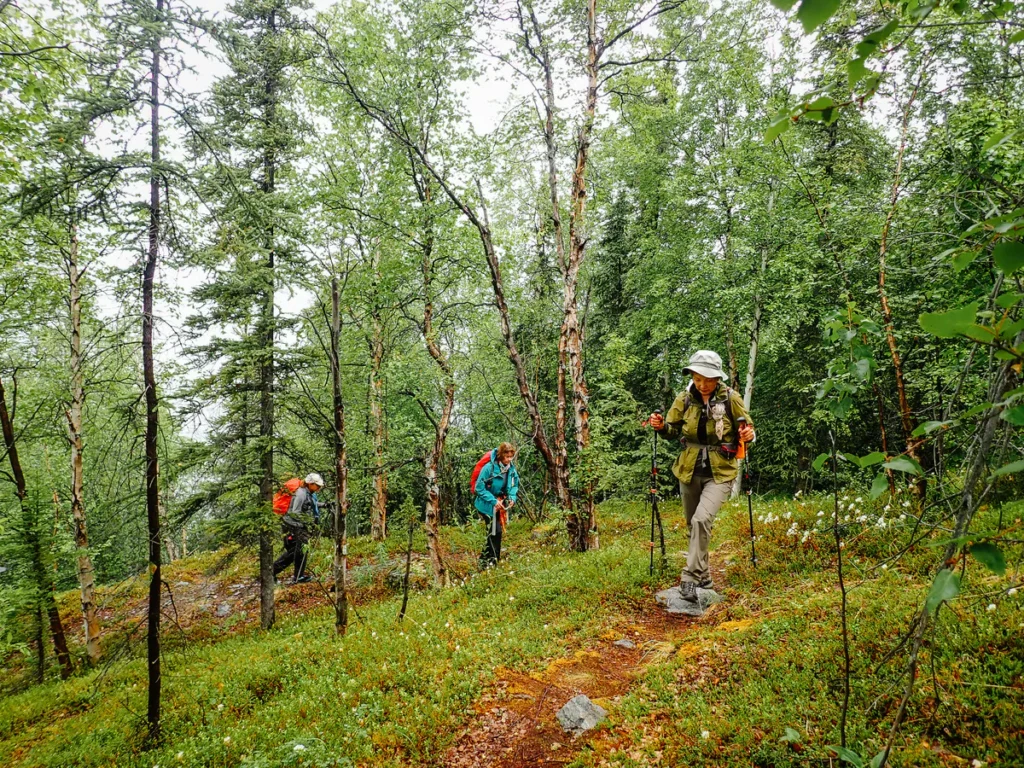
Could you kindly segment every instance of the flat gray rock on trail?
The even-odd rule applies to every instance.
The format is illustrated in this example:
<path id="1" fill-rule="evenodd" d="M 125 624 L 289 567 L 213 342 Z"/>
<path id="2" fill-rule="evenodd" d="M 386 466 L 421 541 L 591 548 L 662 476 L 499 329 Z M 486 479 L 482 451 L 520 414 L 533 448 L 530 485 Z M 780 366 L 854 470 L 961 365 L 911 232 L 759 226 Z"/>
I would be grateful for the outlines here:
<path id="1" fill-rule="evenodd" d="M 663 607 L 672 615 L 702 616 L 707 607 L 724 599 L 721 595 L 713 590 L 697 588 L 696 592 L 698 599 L 697 603 L 682 599 L 679 586 L 656 593 L 656 602 Z"/>
<path id="2" fill-rule="evenodd" d="M 557 713 L 557 718 L 564 730 L 577 736 L 593 728 L 608 716 L 607 711 L 598 705 L 594 704 L 586 695 L 579 694 L 568 701 Z"/>
<path id="3" fill-rule="evenodd" d="M 636 647 L 635 643 L 631 640 L 627 638 L 614 641 L 614 645 L 620 647 L 627 649 L 635 649 Z"/>

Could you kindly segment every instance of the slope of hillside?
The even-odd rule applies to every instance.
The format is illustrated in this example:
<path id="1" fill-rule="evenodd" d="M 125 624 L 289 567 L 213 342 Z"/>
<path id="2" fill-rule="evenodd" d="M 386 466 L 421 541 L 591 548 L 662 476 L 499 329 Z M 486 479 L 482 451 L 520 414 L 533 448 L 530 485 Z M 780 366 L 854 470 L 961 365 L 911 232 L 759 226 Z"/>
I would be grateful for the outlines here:
<path id="1" fill-rule="evenodd" d="M 608 503 L 601 508 L 602 549 L 582 555 L 567 553 L 559 528 L 514 521 L 507 536 L 512 548 L 500 568 L 478 575 L 473 567 L 479 530 L 447 531 L 458 584 L 446 590 L 415 590 L 405 622 L 397 623 L 398 602 L 386 579 L 391 551 L 358 541 L 354 621 L 346 638 L 335 637 L 326 593 L 315 584 L 282 589 L 279 626 L 265 634 L 254 627 L 253 559 L 248 552 L 208 554 L 175 564 L 169 577 L 179 620 L 166 626 L 165 744 L 147 751 L 144 743 L 145 669 L 125 648 L 102 670 L 30 689 L 0 702 L 0 763 L 29 766 L 467 766 L 834 765 L 843 685 L 834 554 L 820 501 L 759 502 L 759 568 L 749 565 L 745 504 L 729 503 L 715 530 L 713 564 L 725 601 L 698 618 L 671 618 L 654 604 L 653 593 L 677 580 L 685 529 L 678 504 L 663 505 L 671 564 L 652 578 L 648 574 L 648 523 L 643 505 Z M 1020 580 L 1018 550 L 1005 577 L 992 576 L 975 562 L 966 563 L 963 595 L 943 609 L 937 630 L 923 652 L 920 678 L 893 758 L 896 765 L 1024 765 L 1024 614 L 1012 589 Z M 876 509 L 867 525 L 854 520 L 847 529 L 853 671 L 847 745 L 869 757 L 882 747 L 902 692 L 903 655 L 886 658 L 902 639 L 910 616 L 927 591 L 927 572 L 936 550 L 924 547 L 899 561 L 882 563 L 897 551 L 911 519 Z M 610 712 L 607 721 L 577 739 L 562 732 L 554 712 L 581 691 Z M 139 608 L 137 588 L 121 585 L 125 621 Z M 124 622 L 118 640 L 131 634 Z"/>

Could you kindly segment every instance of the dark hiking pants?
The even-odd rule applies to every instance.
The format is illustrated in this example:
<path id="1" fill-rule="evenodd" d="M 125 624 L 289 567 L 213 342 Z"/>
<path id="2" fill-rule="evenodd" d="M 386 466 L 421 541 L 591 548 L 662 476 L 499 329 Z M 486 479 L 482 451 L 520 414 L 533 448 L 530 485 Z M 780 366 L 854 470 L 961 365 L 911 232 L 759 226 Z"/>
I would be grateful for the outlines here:
<path id="1" fill-rule="evenodd" d="M 294 576 L 296 580 L 302 577 L 305 571 L 306 559 L 305 545 L 309 537 L 308 532 L 301 530 L 286 530 L 284 534 L 284 553 L 274 562 L 273 569 L 275 577 L 290 565 L 294 564 Z"/>
<path id="2" fill-rule="evenodd" d="M 498 518 L 499 516 L 496 510 L 493 516 L 489 518 L 481 513 L 480 517 L 486 523 L 488 532 L 483 550 L 480 556 L 480 562 L 481 568 L 486 568 L 497 564 L 500 559 L 502 536 L 503 529 Z"/>

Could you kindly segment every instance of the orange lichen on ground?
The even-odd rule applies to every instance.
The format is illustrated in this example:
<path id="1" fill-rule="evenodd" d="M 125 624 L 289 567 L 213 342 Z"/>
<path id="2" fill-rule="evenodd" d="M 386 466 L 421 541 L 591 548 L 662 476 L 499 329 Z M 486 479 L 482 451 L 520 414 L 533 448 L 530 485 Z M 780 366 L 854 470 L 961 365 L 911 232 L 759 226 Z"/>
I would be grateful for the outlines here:
<path id="1" fill-rule="evenodd" d="M 602 729 L 577 737 L 564 733 L 555 715 L 571 697 L 581 693 L 610 712 L 648 665 L 666 660 L 655 650 L 660 647 L 676 647 L 667 638 L 691 631 L 694 621 L 670 616 L 650 605 L 621 618 L 614 629 L 602 633 L 596 645 L 578 650 L 570 656 L 552 660 L 541 670 L 526 674 L 503 668 L 496 670 L 496 680 L 476 704 L 477 720 L 466 730 L 447 754 L 444 763 L 447 768 L 519 768 L 523 766 L 558 766 L 570 763 L 583 746 L 601 738 Z M 627 638 L 636 644 L 634 648 L 617 647 L 615 641 Z"/>

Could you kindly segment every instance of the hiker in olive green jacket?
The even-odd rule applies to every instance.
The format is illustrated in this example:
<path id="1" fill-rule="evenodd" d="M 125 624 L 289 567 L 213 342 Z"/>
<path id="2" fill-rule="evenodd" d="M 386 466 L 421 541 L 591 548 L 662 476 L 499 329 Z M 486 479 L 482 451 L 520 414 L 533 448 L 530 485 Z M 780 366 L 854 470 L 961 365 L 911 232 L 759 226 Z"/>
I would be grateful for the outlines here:
<path id="1" fill-rule="evenodd" d="M 709 567 L 708 548 L 713 522 L 721 506 L 729 497 L 732 485 L 738 473 L 737 440 L 750 444 L 755 438 L 749 416 L 739 395 L 724 384 L 721 357 L 713 351 L 696 351 L 683 372 L 692 375 L 692 381 L 675 400 L 666 417 L 659 413 L 651 414 L 651 427 L 667 438 L 680 438 L 683 448 L 671 469 L 678 480 L 690 534 L 686 566 L 682 573 L 681 594 L 686 601 L 697 602 L 696 588 L 713 589 Z"/>

